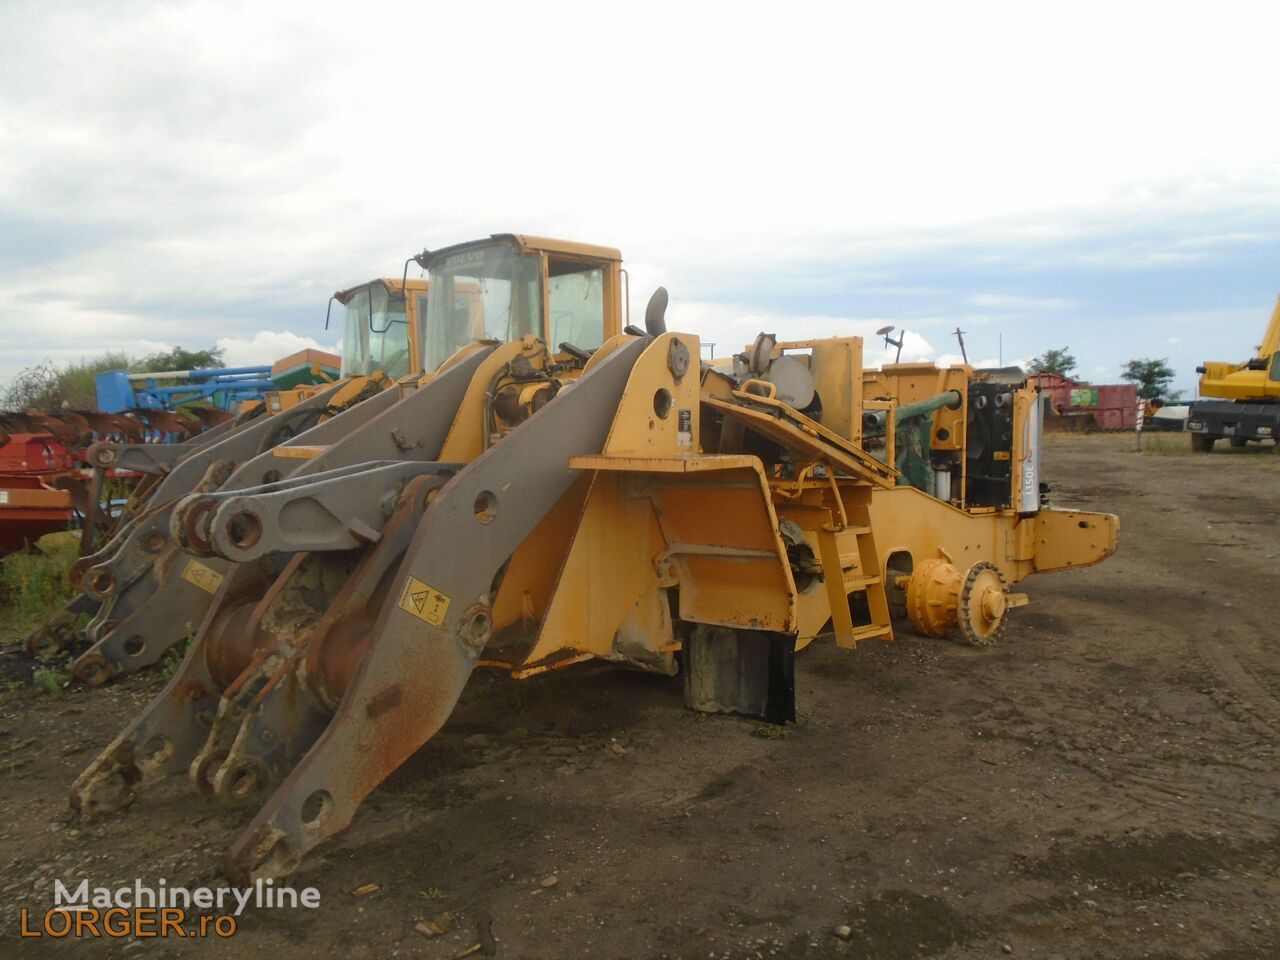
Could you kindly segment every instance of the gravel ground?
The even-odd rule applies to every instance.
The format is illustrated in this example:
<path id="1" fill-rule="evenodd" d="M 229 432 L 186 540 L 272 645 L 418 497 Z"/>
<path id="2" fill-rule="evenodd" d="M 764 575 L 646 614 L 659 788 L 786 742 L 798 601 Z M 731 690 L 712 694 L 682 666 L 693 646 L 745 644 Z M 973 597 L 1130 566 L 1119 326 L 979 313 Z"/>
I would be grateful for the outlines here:
<path id="1" fill-rule="evenodd" d="M 172 886 L 218 884 L 221 855 L 244 821 L 196 797 L 181 778 L 160 785 L 114 819 L 81 825 L 66 812 L 66 790 L 75 775 L 159 687 L 152 676 L 50 698 L 23 687 L 0 692 L 0 953 L 304 958 L 477 957 L 1061 957 L 1243 958 L 1280 956 L 1280 774 L 1280 655 L 1273 644 L 1280 612 L 1275 565 L 1280 555 L 1280 458 L 1269 450 L 1192 457 L 1181 437 L 1160 438 L 1160 453 L 1133 454 L 1131 437 L 1050 437 L 1044 467 L 1057 503 L 1120 513 L 1121 550 L 1099 567 L 1027 580 L 1032 606 L 1015 611 L 999 646 L 983 650 L 900 632 L 896 644 L 868 642 L 853 654 L 817 644 L 798 658 L 799 723 L 782 733 L 751 721 L 685 712 L 677 682 L 606 668 L 582 668 L 521 683 L 477 673 L 450 725 L 367 801 L 351 829 L 308 861 L 292 883 L 321 890 L 319 910 L 246 912 L 231 940 L 86 942 L 18 939 L 18 909 L 45 910 L 54 877 L 111 886 L 162 877 Z"/>

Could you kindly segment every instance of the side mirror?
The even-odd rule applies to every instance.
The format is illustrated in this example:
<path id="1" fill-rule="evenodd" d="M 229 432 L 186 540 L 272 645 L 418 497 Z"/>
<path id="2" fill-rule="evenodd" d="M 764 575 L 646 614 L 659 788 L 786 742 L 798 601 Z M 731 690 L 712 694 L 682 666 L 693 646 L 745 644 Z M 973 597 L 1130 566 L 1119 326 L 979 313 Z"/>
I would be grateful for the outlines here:
<path id="1" fill-rule="evenodd" d="M 659 286 L 654 292 L 649 300 L 645 313 L 645 329 L 650 336 L 656 337 L 667 332 L 665 320 L 665 313 L 669 300 L 669 296 L 665 287 Z"/>

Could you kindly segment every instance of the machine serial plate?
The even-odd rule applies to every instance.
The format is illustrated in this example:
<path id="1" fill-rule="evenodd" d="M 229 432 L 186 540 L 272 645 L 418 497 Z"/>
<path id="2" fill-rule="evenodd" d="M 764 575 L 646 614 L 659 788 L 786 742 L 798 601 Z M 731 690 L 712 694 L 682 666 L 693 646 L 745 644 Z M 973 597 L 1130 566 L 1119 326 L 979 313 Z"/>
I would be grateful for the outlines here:
<path id="1" fill-rule="evenodd" d="M 410 576 L 399 601 L 400 608 L 430 624 L 437 626 L 442 625 L 451 601 L 449 597 L 417 578 Z"/>

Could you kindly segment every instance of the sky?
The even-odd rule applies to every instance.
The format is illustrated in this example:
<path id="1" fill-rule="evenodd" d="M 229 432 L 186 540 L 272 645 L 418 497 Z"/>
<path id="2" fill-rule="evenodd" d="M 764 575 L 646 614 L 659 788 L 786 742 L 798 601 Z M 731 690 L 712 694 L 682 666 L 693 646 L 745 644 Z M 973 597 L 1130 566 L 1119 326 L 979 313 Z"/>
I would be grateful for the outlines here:
<path id="1" fill-rule="evenodd" d="M 1029 4 L 485 3 L 129 3 L 2 0 L 0 29 L 0 385 L 29 365 L 86 358 L 106 350 L 223 347 L 228 363 L 268 362 L 301 346 L 336 344 L 323 322 L 329 293 L 375 276 L 397 276 L 411 253 L 503 231 L 562 237 L 622 248 L 636 317 L 656 284 L 670 289 L 669 324 L 733 353 L 764 329 L 783 338 L 867 335 L 872 362 L 886 356 L 873 331 L 886 323 L 907 331 L 903 359 L 955 360 L 959 326 L 975 363 L 1019 362 L 1053 347 L 1070 347 L 1082 378 L 1111 383 L 1129 358 L 1167 356 L 1183 394 L 1194 394 L 1196 365 L 1206 359 L 1244 360 L 1257 344 L 1280 287 L 1280 144 L 1273 45 L 1280 17 L 1262 4 Z"/>

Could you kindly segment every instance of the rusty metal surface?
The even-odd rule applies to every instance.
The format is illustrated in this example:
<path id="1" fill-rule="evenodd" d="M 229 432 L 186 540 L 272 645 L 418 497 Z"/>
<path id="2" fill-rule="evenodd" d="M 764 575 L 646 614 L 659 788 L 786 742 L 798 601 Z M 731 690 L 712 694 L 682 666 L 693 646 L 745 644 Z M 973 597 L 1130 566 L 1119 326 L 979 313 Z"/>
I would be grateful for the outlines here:
<path id="1" fill-rule="evenodd" d="M 194 528 L 186 522 L 203 502 L 197 493 L 175 505 L 165 503 L 145 513 L 108 549 L 109 557 L 84 571 L 86 590 L 96 576 L 99 588 L 113 583 L 105 577 L 128 577 L 126 585 L 107 592 L 105 607 L 87 632 L 91 645 L 72 668 L 77 678 L 99 682 L 111 674 L 139 669 L 155 662 L 170 646 L 184 638 L 218 600 L 218 585 L 229 570 L 227 561 L 207 554 L 196 559 L 178 549 Z M 280 458 L 269 449 L 248 461 L 217 486 L 226 493 L 255 486 L 281 466 L 297 479 L 346 465 L 358 470 L 372 453 L 398 450 L 396 436 L 410 438 L 420 459 L 429 460 L 439 451 L 473 373 L 489 351 L 480 349 L 405 397 L 390 389 L 326 420 L 291 442 L 319 440 L 326 450 L 309 460 Z"/>
<path id="2" fill-rule="evenodd" d="M 222 500 L 209 522 L 208 540 L 215 554 L 240 563 L 269 553 L 348 550 L 377 541 L 394 508 L 394 498 L 412 478 L 428 474 L 453 474 L 462 464 L 387 462 L 333 470 L 299 479 L 299 483 L 286 489 L 270 487 L 249 490 Z"/>
<path id="3" fill-rule="evenodd" d="M 301 462 L 295 460 L 294 475 L 269 483 L 247 486 L 240 482 L 234 483 L 230 480 L 217 490 L 196 493 L 181 500 L 171 513 L 169 520 L 169 533 L 172 541 L 186 551 L 198 556 L 211 556 L 219 553 L 210 541 L 214 515 L 227 502 L 250 497 L 255 499 L 280 495 L 287 499 L 296 493 L 313 488 L 316 484 L 364 473 L 387 464 L 354 463 L 317 473 L 303 474 Z M 257 474 L 256 464 L 252 463 L 235 480 L 246 480 Z"/>
<path id="4" fill-rule="evenodd" d="M 614 408 L 644 342 L 635 341 L 610 356 L 450 480 L 425 513 L 373 628 L 370 647 L 325 731 L 262 808 L 228 854 L 228 871 L 241 879 L 287 872 L 314 846 L 345 827 L 366 795 L 439 729 L 448 716 L 489 637 L 491 592 L 498 569 L 577 478 L 568 458 L 600 449 L 606 437 Z M 466 542 L 473 548 L 459 553 L 441 546 Z M 488 514 L 477 513 L 480 501 L 491 505 Z"/>
<path id="5" fill-rule="evenodd" d="M 87 594 L 101 600 L 103 606 L 84 631 L 90 646 L 74 663 L 73 674 L 84 682 L 101 683 L 113 673 L 145 667 L 157 661 L 173 644 L 183 639 L 206 612 L 216 591 L 206 588 L 226 573 L 221 561 L 200 563 L 213 574 L 210 578 L 197 568 L 201 583 L 188 573 L 190 561 L 177 550 L 171 532 L 171 515 L 179 500 L 161 500 L 166 490 L 189 493 L 180 486 L 195 476 L 195 490 L 246 487 L 261 483 L 277 465 L 296 471 L 302 462 L 278 460 L 267 449 L 237 469 L 235 461 L 215 454 L 251 453 L 271 439 L 269 418 L 248 421 L 252 427 L 232 433 L 221 442 L 203 445 L 197 453 L 178 464 L 157 486 L 149 508 L 129 520 L 99 552 L 72 565 L 73 582 L 80 582 Z M 340 436 L 334 421 L 340 421 L 351 430 L 369 419 L 382 406 L 380 394 L 323 421 L 309 432 Z M 327 409 L 331 389 L 294 408 L 304 410 L 303 418 L 288 421 L 300 423 Z M 395 402 L 393 390 L 385 402 Z"/>
<path id="6" fill-rule="evenodd" d="M 104 601 L 128 587 L 146 572 L 169 543 L 169 516 L 179 497 L 204 484 L 212 488 L 229 481 L 230 467 L 260 452 L 264 445 L 273 445 L 273 439 L 292 425 L 303 423 L 327 409 L 331 389 L 276 417 L 257 418 L 218 442 L 200 446 L 172 467 L 153 492 L 148 510 L 128 524 L 118 542 L 108 545 L 83 572 L 83 585 L 90 596 Z"/>

